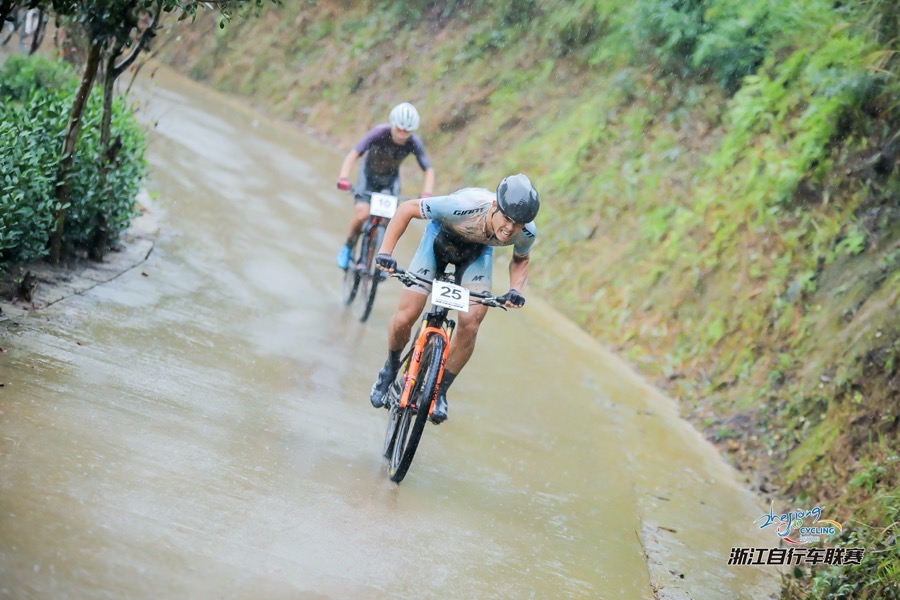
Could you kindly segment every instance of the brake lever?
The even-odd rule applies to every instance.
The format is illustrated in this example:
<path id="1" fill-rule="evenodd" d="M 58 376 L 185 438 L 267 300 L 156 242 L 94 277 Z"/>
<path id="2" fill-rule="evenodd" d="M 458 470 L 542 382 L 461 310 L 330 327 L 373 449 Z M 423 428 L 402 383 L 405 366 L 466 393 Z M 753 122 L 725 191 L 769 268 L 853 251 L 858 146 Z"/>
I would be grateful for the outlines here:
<path id="1" fill-rule="evenodd" d="M 491 298 L 489 299 L 483 299 L 476 303 L 479 303 L 491 307 L 500 308 L 505 311 L 509 310 L 505 307 L 503 302 L 500 302 L 500 298 Z"/>
<path id="2" fill-rule="evenodd" d="M 398 278 L 406 287 L 411 287 L 415 285 L 427 290 L 428 288 L 421 282 L 414 278 L 410 276 L 404 271 L 398 269 L 393 273 L 389 276 Z"/>

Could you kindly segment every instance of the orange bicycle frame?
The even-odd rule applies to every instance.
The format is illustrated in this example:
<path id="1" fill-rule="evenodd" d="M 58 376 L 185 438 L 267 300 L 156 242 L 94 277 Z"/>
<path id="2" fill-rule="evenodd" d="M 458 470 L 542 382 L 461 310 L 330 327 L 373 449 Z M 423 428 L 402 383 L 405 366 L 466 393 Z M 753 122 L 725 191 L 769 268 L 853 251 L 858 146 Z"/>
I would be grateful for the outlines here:
<path id="1" fill-rule="evenodd" d="M 423 352 L 427 339 L 430 334 L 436 334 L 442 337 L 445 341 L 445 345 L 439 368 L 438 380 L 437 381 L 439 386 L 443 375 L 444 368 L 450 349 L 450 341 L 452 330 L 448 333 L 448 331 L 441 327 L 426 326 L 421 329 L 420 333 L 415 342 L 409 365 L 404 378 L 405 380 L 403 389 L 400 400 L 400 407 L 404 408 L 408 405 L 410 395 L 417 379 Z M 430 414 L 434 403 L 430 401 L 428 409 Z M 427 314 L 424 321 L 427 322 Z"/>

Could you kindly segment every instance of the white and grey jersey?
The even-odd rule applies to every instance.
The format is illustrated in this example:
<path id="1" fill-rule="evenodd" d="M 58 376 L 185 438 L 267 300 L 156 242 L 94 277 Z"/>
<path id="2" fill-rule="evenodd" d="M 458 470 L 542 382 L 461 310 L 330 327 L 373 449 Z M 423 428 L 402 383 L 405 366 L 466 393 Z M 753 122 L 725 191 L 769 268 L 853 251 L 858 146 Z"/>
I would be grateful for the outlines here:
<path id="1" fill-rule="evenodd" d="M 448 195 L 420 199 L 418 205 L 421 218 L 434 220 L 467 242 L 492 246 L 514 245 L 514 255 L 527 257 L 536 239 L 537 231 L 533 221 L 525 225 L 520 233 L 507 243 L 501 242 L 488 232 L 488 222 L 491 205 L 495 199 L 495 193 L 483 188 L 465 188 Z"/>

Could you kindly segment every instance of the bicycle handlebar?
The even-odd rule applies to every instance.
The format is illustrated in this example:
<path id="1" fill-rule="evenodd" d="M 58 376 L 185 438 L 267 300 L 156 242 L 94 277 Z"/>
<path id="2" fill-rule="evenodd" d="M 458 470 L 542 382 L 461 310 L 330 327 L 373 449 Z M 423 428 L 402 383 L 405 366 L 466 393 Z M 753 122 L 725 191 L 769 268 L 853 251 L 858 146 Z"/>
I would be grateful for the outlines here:
<path id="1" fill-rule="evenodd" d="M 370 190 L 357 190 L 357 187 L 351 186 L 347 193 L 354 195 L 360 195 L 372 197 L 370 196 L 375 193 L 379 193 L 383 194 L 385 192 L 377 192 Z M 411 197 L 396 196 L 399 202 L 404 202 L 413 198 Z M 389 195 L 393 196 L 393 194 L 385 194 Z"/>
<path id="2" fill-rule="evenodd" d="M 425 284 L 433 284 L 432 280 L 427 279 L 398 267 L 391 273 L 391 277 L 397 277 L 407 288 L 415 285 L 427 290 L 428 288 Z M 469 303 L 480 304 L 505 310 L 507 310 L 505 304 L 507 300 L 506 295 L 494 296 L 487 292 L 468 291 L 470 296 L 478 299 Z"/>

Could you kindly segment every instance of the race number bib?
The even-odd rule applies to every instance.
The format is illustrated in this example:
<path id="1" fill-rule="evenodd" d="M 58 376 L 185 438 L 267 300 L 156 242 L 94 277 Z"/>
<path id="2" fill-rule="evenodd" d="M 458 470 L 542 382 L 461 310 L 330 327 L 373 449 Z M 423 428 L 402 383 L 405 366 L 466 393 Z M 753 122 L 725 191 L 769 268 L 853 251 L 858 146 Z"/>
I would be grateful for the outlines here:
<path id="1" fill-rule="evenodd" d="M 395 215 L 398 203 L 398 199 L 396 196 L 377 193 L 371 193 L 370 214 L 390 219 Z"/>
<path id="2" fill-rule="evenodd" d="M 440 281 L 434 281 L 432 292 L 432 303 L 436 305 L 465 312 L 468 312 L 469 304 L 469 291 L 465 288 L 451 283 Z"/>

